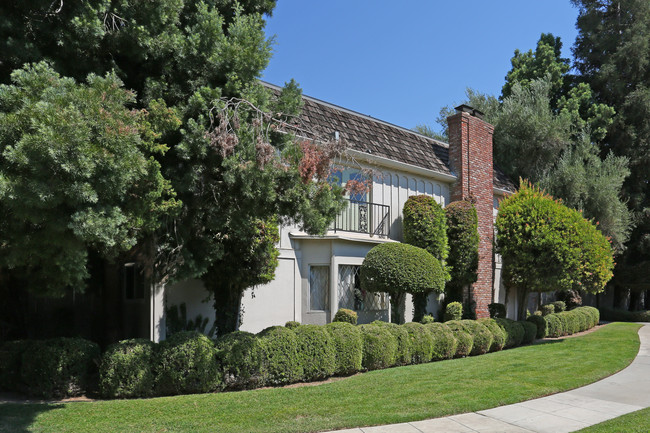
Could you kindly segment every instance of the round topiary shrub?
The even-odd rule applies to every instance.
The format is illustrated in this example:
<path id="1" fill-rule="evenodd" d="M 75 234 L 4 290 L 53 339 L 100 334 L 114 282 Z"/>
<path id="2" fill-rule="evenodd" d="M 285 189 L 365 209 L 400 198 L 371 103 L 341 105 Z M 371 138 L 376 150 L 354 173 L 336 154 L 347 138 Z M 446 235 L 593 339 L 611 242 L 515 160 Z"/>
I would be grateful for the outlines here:
<path id="1" fill-rule="evenodd" d="M 433 338 L 430 332 L 425 328 L 424 324 L 413 322 L 402 325 L 407 331 L 411 349 L 411 359 L 410 363 L 415 364 L 430 362 L 432 360 L 433 344 Z"/>
<path id="2" fill-rule="evenodd" d="M 292 383 L 299 381 L 303 376 L 303 371 L 298 352 L 297 338 L 296 334 L 293 330 L 279 326 L 272 326 L 260 332 L 258 337 L 262 346 L 266 373 L 265 384 L 274 386 Z"/>
<path id="3" fill-rule="evenodd" d="M 253 389 L 263 385 L 265 378 L 265 359 L 262 345 L 259 338 L 253 334 L 242 331 L 236 331 L 222 336 L 215 342 L 216 356 L 223 375 L 223 382 L 226 389 L 234 390 L 247 389 Z"/>
<path id="4" fill-rule="evenodd" d="M 570 311 L 566 311 L 561 313 L 557 313 L 556 316 L 559 318 L 563 325 L 564 335 L 571 335 L 579 331 L 580 327 L 580 323 L 581 321 L 579 317 L 578 317 Z"/>
<path id="5" fill-rule="evenodd" d="M 410 340 L 408 332 L 403 326 L 378 320 L 371 323 L 374 325 L 382 326 L 389 330 L 390 333 L 395 337 L 397 345 L 395 356 L 395 365 L 407 365 L 411 363 L 412 355 L 411 338 Z"/>
<path id="6" fill-rule="evenodd" d="M 156 369 L 155 390 L 157 395 L 169 395 L 213 392 L 219 389 L 222 383 L 222 378 L 217 360 L 215 347 L 212 341 L 206 336 L 196 331 L 182 331 L 174 334 L 169 338 L 159 344 Z"/>
<path id="7" fill-rule="evenodd" d="M 586 330 L 590 328 L 590 324 L 591 320 L 590 316 L 584 310 L 574 309 L 569 312 L 574 316 L 577 323 L 577 332 L 581 332 Z"/>
<path id="8" fill-rule="evenodd" d="M 383 369 L 395 365 L 396 361 L 397 340 L 387 327 L 371 324 L 359 326 L 363 341 L 363 355 L 362 364 L 365 369 L 370 370 Z"/>
<path id="9" fill-rule="evenodd" d="M 333 375 L 336 367 L 335 350 L 334 343 L 330 335 L 323 326 L 313 325 L 302 325 L 294 330 L 297 337 L 297 347 L 298 353 L 303 369 L 303 379 L 306 381 L 320 380 L 329 377 Z"/>
<path id="10" fill-rule="evenodd" d="M 147 339 L 131 339 L 121 341 L 109 346 L 103 354 L 99 369 L 99 388 L 101 395 L 107 398 L 138 398 L 151 396 L 153 392 L 154 380 L 154 373 L 153 369 L 155 344 Z"/>
<path id="11" fill-rule="evenodd" d="M 457 344 L 458 344 L 453 332 L 449 328 L 448 326 L 442 323 L 431 323 L 424 326 L 430 333 L 432 337 L 432 360 L 435 361 L 439 360 L 450 359 L 454 357 L 456 353 Z"/>
<path id="12" fill-rule="evenodd" d="M 343 322 L 333 322 L 324 327 L 330 334 L 333 340 L 335 351 L 335 369 L 334 373 L 338 375 L 348 375 L 356 373 L 362 369 L 363 349 L 363 343 L 360 330 L 355 326 L 349 323 Z"/>
<path id="13" fill-rule="evenodd" d="M 503 349 L 505 345 L 505 333 L 501 327 L 496 323 L 495 319 L 489 318 L 478 319 L 478 322 L 485 326 L 489 330 L 492 335 L 492 343 L 488 351 L 491 352 L 499 351 Z"/>
<path id="14" fill-rule="evenodd" d="M 336 313 L 333 319 L 333 322 L 346 322 L 355 325 L 357 324 L 358 314 L 354 311 L 349 309 L 341 308 Z"/>
<path id="15" fill-rule="evenodd" d="M 465 330 L 465 328 L 459 321 L 453 320 L 445 323 L 453 333 L 457 341 L 457 345 L 456 350 L 455 357 L 464 357 L 469 356 L 472 350 L 473 344 L 473 338 L 471 334 Z"/>
<path id="16" fill-rule="evenodd" d="M 599 324 L 600 318 L 600 313 L 598 309 L 593 307 L 587 306 L 583 307 L 579 307 L 574 310 L 580 311 L 586 313 L 589 317 L 589 328 L 591 328 Z"/>
<path id="17" fill-rule="evenodd" d="M 555 306 L 552 304 L 545 304 L 540 307 L 540 311 L 541 311 L 543 316 L 547 316 L 546 315 L 555 313 Z"/>
<path id="18" fill-rule="evenodd" d="M 290 329 L 294 329 L 300 326 L 301 325 L 300 322 L 294 321 L 288 321 L 285 323 L 285 327 Z"/>
<path id="19" fill-rule="evenodd" d="M 435 318 L 430 314 L 428 314 L 423 316 L 420 322 L 421 323 L 425 325 L 428 324 L 433 323 L 435 322 Z"/>
<path id="20" fill-rule="evenodd" d="M 21 379 L 21 374 L 22 358 L 24 351 L 31 345 L 31 340 L 16 340 L 4 342 L 0 346 L 0 390 L 5 391 L 22 392 L 25 386 Z"/>
<path id="21" fill-rule="evenodd" d="M 523 340 L 525 331 L 522 325 L 519 323 L 510 319 L 495 319 L 495 320 L 505 333 L 506 337 L 506 340 L 504 348 L 509 348 L 519 346 Z"/>
<path id="22" fill-rule="evenodd" d="M 472 348 L 470 355 L 474 356 L 484 354 L 488 352 L 492 344 L 493 340 L 492 334 L 487 327 L 482 324 L 482 323 L 475 320 L 461 320 L 460 323 L 467 332 L 471 335 L 473 340 Z"/>
<path id="23" fill-rule="evenodd" d="M 558 318 L 556 314 L 551 314 L 543 317 L 546 323 L 546 336 L 549 337 L 555 338 L 563 336 L 565 331 L 564 330 L 562 321 Z"/>
<path id="24" fill-rule="evenodd" d="M 547 323 L 545 319 L 540 315 L 532 315 L 527 318 L 527 321 L 534 324 L 537 328 L 535 337 L 538 339 L 543 338 L 546 336 L 547 331 L 546 326 L 547 328 Z"/>
<path id="25" fill-rule="evenodd" d="M 21 377 L 27 388 L 27 392 L 32 395 L 48 398 L 61 398 L 79 395 L 87 390 L 96 371 L 96 363 L 100 355 L 100 350 L 97 344 L 81 338 L 53 338 L 55 339 L 33 341 L 24 351 L 22 356 Z"/>
<path id="26" fill-rule="evenodd" d="M 500 303 L 492 303 L 488 305 L 489 315 L 490 313 L 490 318 L 506 318 L 506 307 L 504 304 Z"/>
<path id="27" fill-rule="evenodd" d="M 458 302 L 451 302 L 446 306 L 444 314 L 444 322 L 451 321 L 456 321 L 461 320 L 463 311 L 462 303 Z"/>
<path id="28" fill-rule="evenodd" d="M 535 341 L 538 329 L 536 324 L 527 320 L 525 321 L 518 321 L 522 326 L 524 330 L 524 336 L 522 340 L 522 344 L 529 344 Z M 529 316 L 532 317 L 534 316 Z"/>
<path id="29" fill-rule="evenodd" d="M 551 304 L 555 307 L 554 308 L 555 312 L 561 312 L 566 310 L 566 305 L 564 301 L 556 301 Z"/>
<path id="30" fill-rule="evenodd" d="M 571 310 L 578 307 L 582 306 L 582 298 L 577 290 L 565 290 L 561 291 L 556 291 L 556 299 L 564 302 L 567 310 Z"/>

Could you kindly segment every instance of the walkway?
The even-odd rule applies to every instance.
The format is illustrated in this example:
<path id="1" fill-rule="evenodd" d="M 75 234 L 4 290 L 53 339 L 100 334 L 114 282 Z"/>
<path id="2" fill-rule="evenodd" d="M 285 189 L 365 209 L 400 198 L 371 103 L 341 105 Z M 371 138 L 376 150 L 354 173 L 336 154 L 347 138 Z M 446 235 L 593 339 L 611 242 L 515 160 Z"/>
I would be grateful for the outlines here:
<path id="1" fill-rule="evenodd" d="M 560 433 L 574 431 L 645 408 L 650 406 L 650 325 L 646 324 L 639 330 L 640 348 L 637 357 L 627 368 L 614 375 L 592 384 L 566 392 L 524 402 L 477 412 L 408 423 L 340 430 L 335 433 L 420 433 L 443 432 L 455 433 L 482 432 L 522 433 L 539 432 Z"/>

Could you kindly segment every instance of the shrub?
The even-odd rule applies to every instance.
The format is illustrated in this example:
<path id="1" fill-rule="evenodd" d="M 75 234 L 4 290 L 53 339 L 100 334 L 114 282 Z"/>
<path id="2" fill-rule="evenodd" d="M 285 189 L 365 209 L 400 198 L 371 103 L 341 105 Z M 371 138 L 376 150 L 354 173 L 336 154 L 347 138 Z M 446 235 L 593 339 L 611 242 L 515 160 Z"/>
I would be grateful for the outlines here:
<path id="1" fill-rule="evenodd" d="M 265 360 L 263 348 L 260 339 L 253 334 L 242 331 L 236 331 L 224 335 L 217 339 L 215 345 L 216 355 L 223 377 L 223 383 L 225 388 L 233 390 L 246 389 L 253 389 L 263 385 L 265 378 Z"/>
<path id="2" fill-rule="evenodd" d="M 558 318 L 556 314 L 551 314 L 543 317 L 546 323 L 546 336 L 549 337 L 556 338 L 564 335 L 565 331 L 564 332 L 563 322 Z"/>
<path id="3" fill-rule="evenodd" d="M 338 375 L 346 375 L 353 374 L 362 369 L 363 349 L 363 343 L 361 333 L 357 327 L 349 323 L 343 322 L 333 322 L 324 327 L 329 332 L 332 337 L 335 349 L 335 369 L 334 373 Z"/>
<path id="4" fill-rule="evenodd" d="M 216 391 L 221 385 L 222 381 L 216 357 L 216 352 L 213 342 L 206 336 L 196 331 L 180 331 L 159 344 L 156 369 L 155 390 L 158 395 L 167 395 L 201 393 Z"/>
<path id="5" fill-rule="evenodd" d="M 451 321 L 456 321 L 461 320 L 463 310 L 461 302 L 451 302 L 446 306 L 444 316 L 444 322 Z"/>
<path id="6" fill-rule="evenodd" d="M 297 352 L 298 348 L 296 334 L 293 330 L 279 326 L 273 326 L 261 331 L 258 335 L 262 348 L 266 373 L 265 382 L 268 385 L 283 385 L 299 381 L 303 376 L 302 366 Z"/>
<path id="7" fill-rule="evenodd" d="M 562 291 L 556 291 L 556 298 L 557 300 L 565 302 L 566 309 L 571 310 L 578 307 L 582 306 L 582 298 L 577 290 L 566 290 Z"/>
<path id="8" fill-rule="evenodd" d="M 490 313 L 490 318 L 506 318 L 506 307 L 504 304 L 500 303 L 492 303 L 488 305 L 489 315 Z"/>
<path id="9" fill-rule="evenodd" d="M 510 348 L 515 347 L 520 345 L 524 337 L 524 330 L 523 326 L 519 323 L 510 319 L 494 319 L 500 327 L 501 327 L 505 334 L 505 343 L 504 348 Z"/>
<path id="10" fill-rule="evenodd" d="M 300 326 L 301 325 L 300 322 L 294 321 L 288 321 L 285 323 L 285 327 L 290 329 L 294 329 Z"/>
<path id="11" fill-rule="evenodd" d="M 472 350 L 473 344 L 473 339 L 471 334 L 469 334 L 458 320 L 452 320 L 445 323 L 453 333 L 457 341 L 457 345 L 456 350 L 455 357 L 462 357 L 469 356 Z"/>
<path id="12" fill-rule="evenodd" d="M 544 316 L 555 313 L 555 306 L 552 304 L 545 304 L 540 307 L 543 317 Z"/>
<path id="13" fill-rule="evenodd" d="M 453 333 L 448 326 L 442 323 L 431 323 L 424 326 L 430 333 L 432 337 L 432 359 L 434 361 L 453 358 L 456 353 L 457 341 Z"/>
<path id="14" fill-rule="evenodd" d="M 642 311 L 635 311 L 633 312 L 619 309 L 601 308 L 600 311 L 604 320 L 612 321 L 635 322 L 650 322 L 650 310 Z"/>
<path id="15" fill-rule="evenodd" d="M 564 331 L 564 335 L 570 335 L 580 331 L 580 321 L 578 317 L 570 312 L 566 311 L 561 313 L 557 313 L 556 315 L 560 320 L 562 322 L 562 326 Z"/>
<path id="16" fill-rule="evenodd" d="M 527 318 L 527 322 L 533 323 L 536 327 L 536 339 L 545 338 L 547 331 L 546 326 L 547 328 L 547 323 L 541 315 L 532 315 Z"/>
<path id="17" fill-rule="evenodd" d="M 385 327 L 395 338 L 397 343 L 395 357 L 395 365 L 407 365 L 411 363 L 411 341 L 407 330 L 402 326 L 392 323 L 377 320 L 377 321 L 372 322 L 373 325 Z"/>
<path id="18" fill-rule="evenodd" d="M 24 385 L 21 379 L 22 356 L 31 343 L 31 340 L 15 340 L 6 342 L 0 346 L 0 390 L 19 392 L 23 391 Z"/>
<path id="19" fill-rule="evenodd" d="M 30 394 L 47 398 L 60 398 L 79 395 L 86 391 L 95 373 L 95 363 L 100 355 L 99 345 L 81 338 L 56 338 L 54 339 L 33 341 L 24 351 L 22 357 L 21 376 Z"/>
<path id="20" fill-rule="evenodd" d="M 346 322 L 355 325 L 357 324 L 358 314 L 354 311 L 349 309 L 341 308 L 336 313 L 333 319 L 333 322 Z"/>
<path id="21" fill-rule="evenodd" d="M 423 316 L 420 322 L 421 323 L 426 325 L 427 324 L 433 323 L 435 322 L 435 318 L 430 314 L 428 314 Z"/>
<path id="22" fill-rule="evenodd" d="M 334 344 L 332 338 L 323 326 L 313 325 L 303 325 L 296 328 L 297 344 L 298 355 L 301 361 L 304 380 L 309 381 L 323 379 L 333 375 L 336 367 L 335 350 Z"/>
<path id="23" fill-rule="evenodd" d="M 524 336 L 522 340 L 522 344 L 529 344 L 535 341 L 538 330 L 537 325 L 527 320 L 525 321 L 521 321 L 519 322 L 522 326 L 524 330 Z M 530 317 L 536 317 L 535 315 Z"/>
<path id="24" fill-rule="evenodd" d="M 489 330 L 492 335 L 492 344 L 490 345 L 489 352 L 493 352 L 502 350 L 505 345 L 505 340 L 506 336 L 504 330 L 496 323 L 495 319 L 489 318 L 491 319 L 484 318 L 477 320 L 482 324 Z"/>
<path id="25" fill-rule="evenodd" d="M 408 337 L 410 341 L 411 355 L 410 363 L 415 364 L 430 362 L 432 360 L 433 344 L 433 338 L 430 332 L 426 329 L 424 325 L 419 323 L 412 322 L 402 325 L 408 331 Z"/>
<path id="26" fill-rule="evenodd" d="M 566 311 L 566 303 L 563 301 L 556 301 L 551 304 L 554 306 L 554 310 L 555 312 L 559 312 Z"/>
<path id="27" fill-rule="evenodd" d="M 462 288 L 471 284 L 477 280 L 478 255 L 479 238 L 478 229 L 478 219 L 476 209 L 470 201 L 463 200 L 450 203 L 445 207 L 445 214 L 447 218 L 447 235 L 449 246 L 449 253 L 447 261 L 451 279 L 447 284 L 445 289 L 447 298 L 452 301 L 462 299 Z"/>
<path id="28" fill-rule="evenodd" d="M 576 310 L 585 312 L 589 317 L 590 319 L 590 323 L 589 328 L 591 328 L 599 324 L 600 318 L 600 313 L 598 309 L 593 307 L 586 306 L 584 307 L 579 307 L 574 310 Z M 650 314 L 649 317 L 650 319 Z M 642 320 L 637 320 L 640 321 Z"/>
<path id="29" fill-rule="evenodd" d="M 448 257 L 449 249 L 447 235 L 447 225 L 445 211 L 441 205 L 436 202 L 435 198 L 425 195 L 415 195 L 408 198 L 404 205 L 403 212 L 404 240 L 407 243 L 425 249 L 437 259 L 444 263 Z"/>
<path id="30" fill-rule="evenodd" d="M 396 360 L 397 343 L 396 339 L 386 326 L 380 326 L 372 324 L 358 326 L 362 334 L 363 344 L 363 353 L 362 366 L 368 370 L 375 370 L 389 367 L 395 364 Z"/>
<path id="31" fill-rule="evenodd" d="M 484 324 L 475 320 L 461 320 L 460 323 L 463 328 L 472 336 L 473 343 L 470 355 L 474 356 L 484 354 L 488 352 L 492 344 L 493 340 L 492 334 Z"/>
<path id="32" fill-rule="evenodd" d="M 154 373 L 153 369 L 155 344 L 147 339 L 131 339 L 121 341 L 108 347 L 103 355 L 99 370 L 99 388 L 101 395 L 107 398 L 130 398 L 147 397 L 153 394 L 154 378 Z"/>
<path id="33" fill-rule="evenodd" d="M 587 312 L 582 310 L 575 309 L 570 311 L 570 312 L 574 317 L 577 323 L 577 328 L 578 328 L 576 332 L 580 332 L 588 330 L 590 328 L 591 318 Z"/>

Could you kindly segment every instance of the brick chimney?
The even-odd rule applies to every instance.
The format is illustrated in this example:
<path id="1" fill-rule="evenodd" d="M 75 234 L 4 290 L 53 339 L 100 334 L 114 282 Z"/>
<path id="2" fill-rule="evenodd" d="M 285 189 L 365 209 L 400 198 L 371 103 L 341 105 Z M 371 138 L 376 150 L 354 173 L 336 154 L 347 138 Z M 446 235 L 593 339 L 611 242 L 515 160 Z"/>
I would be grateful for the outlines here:
<path id="1" fill-rule="evenodd" d="M 471 200 L 475 205 L 478 217 L 479 246 L 478 279 L 471 287 L 469 296 L 476 304 L 475 310 L 477 318 L 489 317 L 488 304 L 492 303 L 493 277 L 493 239 L 494 235 L 493 224 L 493 126 L 482 120 L 483 113 L 466 105 L 456 107 L 457 113 L 447 118 L 449 135 L 449 158 L 452 171 L 456 174 L 457 178 L 451 189 L 451 200 L 456 201 L 466 199 Z M 465 292 L 464 299 L 468 296 Z"/>

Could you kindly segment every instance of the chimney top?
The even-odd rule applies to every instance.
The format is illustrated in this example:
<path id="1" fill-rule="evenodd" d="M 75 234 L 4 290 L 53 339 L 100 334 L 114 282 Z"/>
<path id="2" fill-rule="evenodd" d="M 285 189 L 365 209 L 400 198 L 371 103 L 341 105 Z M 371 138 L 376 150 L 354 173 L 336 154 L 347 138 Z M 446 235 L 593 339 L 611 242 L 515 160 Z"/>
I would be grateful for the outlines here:
<path id="1" fill-rule="evenodd" d="M 465 112 L 477 118 L 482 120 L 484 116 L 484 113 L 468 105 L 464 104 L 463 104 L 456 107 L 455 106 L 455 110 L 459 113 Z"/>

